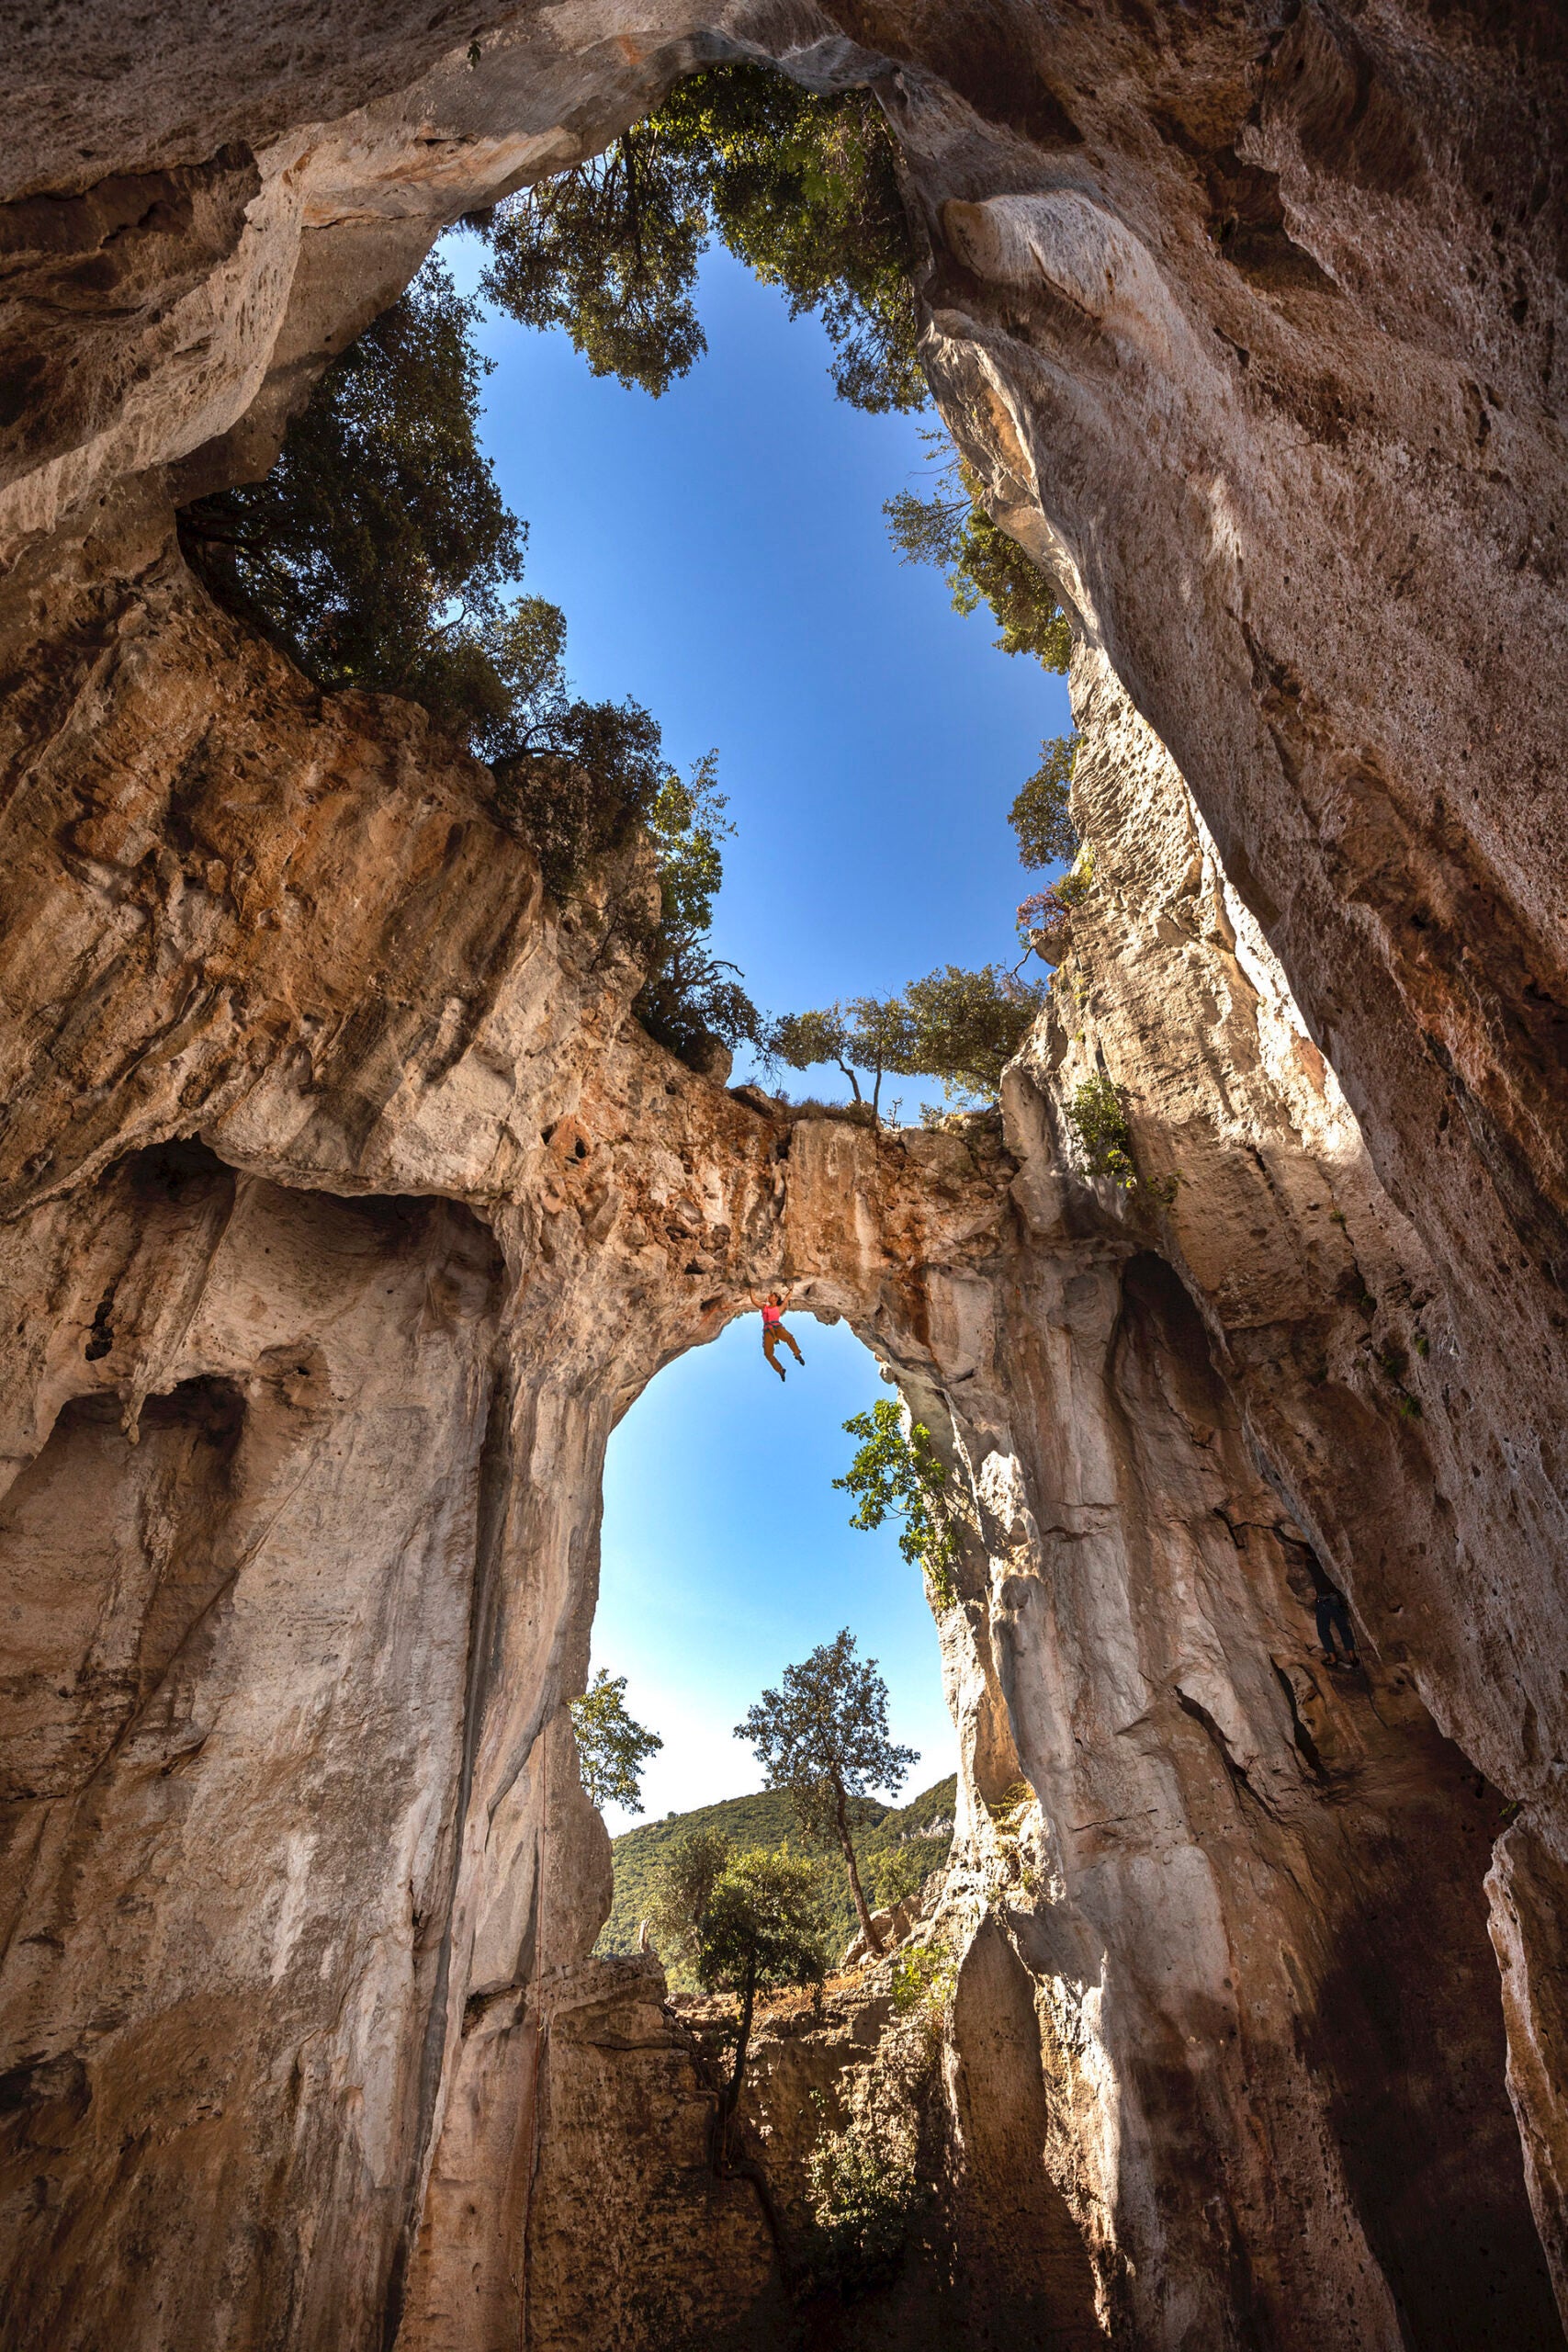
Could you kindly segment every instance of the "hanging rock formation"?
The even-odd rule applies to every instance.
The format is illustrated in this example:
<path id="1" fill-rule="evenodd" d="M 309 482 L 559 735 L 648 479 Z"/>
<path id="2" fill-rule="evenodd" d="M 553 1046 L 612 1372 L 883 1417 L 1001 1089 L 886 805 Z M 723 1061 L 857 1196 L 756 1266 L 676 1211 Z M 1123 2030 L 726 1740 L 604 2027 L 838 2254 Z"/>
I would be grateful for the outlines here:
<path id="1" fill-rule="evenodd" d="M 818 1312 L 848 1317 L 929 1423 L 953 1472 L 964 1536 L 958 1602 L 941 1620 L 962 1731 L 960 1848 L 941 1927 L 957 1979 L 942 2056 L 953 2256 L 973 2342 L 1105 2340 L 1149 2347 L 1556 2346 L 1562 2280 L 1564 834 L 1562 361 L 1565 37 L 1547 6 L 57 10 L 20 28 L 11 63 L 28 110 L 0 192 L 8 290 L 0 591 L 6 678 L 1 2339 L 30 2352 L 217 2344 L 493 2352 L 572 2340 L 575 2233 L 597 2232 L 601 2342 L 783 2341 L 795 2322 L 743 2184 L 698 2182 L 694 2080 L 644 1972 L 587 1958 L 609 1898 L 604 1829 L 578 1788 L 565 1701 L 582 1687 L 595 1587 L 603 1452 L 639 1390 L 784 1270 Z M 172 507 L 256 471 L 322 364 L 405 282 L 439 228 L 523 181 L 592 151 L 693 64 L 771 54 L 815 85 L 874 83 L 929 244 L 927 356 L 945 411 L 995 511 L 1077 612 L 1076 706 L 1093 882 L 1048 1011 L 1008 1078 L 1004 1127 L 882 1137 L 728 1095 L 654 1048 L 627 1019 L 638 967 L 620 913 L 650 888 L 635 857 L 557 910 L 526 848 L 496 824 L 483 771 L 387 698 L 322 696 L 220 614 L 174 551 Z M 596 2203 L 559 2193 L 577 2148 L 643 2098 L 637 2181 Z M 1130 1110 L 1132 1187 L 1097 1174 L 1071 1115 L 1108 1073 Z M 1315 1663 L 1309 1600 L 1325 1575 L 1349 1593 L 1365 1649 L 1359 1679 Z M 899 2312 L 900 2342 L 952 2340 L 935 2301 Z M 722 2295 L 643 2293 L 702 2261 Z"/>

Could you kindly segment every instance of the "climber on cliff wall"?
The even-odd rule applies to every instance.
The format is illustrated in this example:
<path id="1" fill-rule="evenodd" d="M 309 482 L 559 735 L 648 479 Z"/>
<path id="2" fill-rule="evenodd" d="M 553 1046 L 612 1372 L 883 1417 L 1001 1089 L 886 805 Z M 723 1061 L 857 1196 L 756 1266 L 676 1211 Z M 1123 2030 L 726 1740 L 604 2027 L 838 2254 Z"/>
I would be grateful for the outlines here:
<path id="1" fill-rule="evenodd" d="M 1317 1632 L 1325 1664 L 1334 1668 L 1340 1662 L 1337 1652 L 1336 1634 L 1344 1646 L 1344 1664 L 1354 1668 L 1359 1663 L 1344 1595 L 1334 1585 L 1325 1585 L 1315 1593 L 1314 1607 Z"/>
<path id="2" fill-rule="evenodd" d="M 762 1343 L 764 1355 L 783 1382 L 786 1377 L 784 1367 L 777 1362 L 776 1349 L 780 1340 L 787 1346 L 800 1365 L 804 1367 L 804 1358 L 793 1335 L 781 1321 L 785 1303 L 779 1293 L 773 1291 L 765 1301 L 750 1293 L 752 1304 L 760 1308 L 763 1322 Z"/>

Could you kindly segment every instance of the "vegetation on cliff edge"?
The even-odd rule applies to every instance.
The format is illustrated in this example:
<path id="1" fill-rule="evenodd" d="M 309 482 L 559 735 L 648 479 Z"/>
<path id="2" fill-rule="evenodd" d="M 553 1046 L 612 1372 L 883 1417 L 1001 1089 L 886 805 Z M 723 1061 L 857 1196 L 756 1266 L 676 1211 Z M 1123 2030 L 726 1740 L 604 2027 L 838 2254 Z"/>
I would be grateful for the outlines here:
<path id="1" fill-rule="evenodd" d="M 813 1866 L 833 1957 L 847 1946 L 858 1926 L 839 1851 L 802 1838 L 787 1791 L 763 1791 L 639 1825 L 612 1840 L 615 1888 L 612 1911 L 597 1944 L 600 1952 L 635 1951 L 638 1924 L 649 1912 L 652 1868 L 660 1855 L 694 1829 L 709 1829 L 726 1835 L 737 1850 L 770 1850 L 793 1838 Z M 915 1893 L 931 1871 L 946 1865 L 956 1804 L 956 1781 L 951 1774 L 900 1808 L 868 1800 L 852 1805 L 852 1836 L 866 1892 L 878 1907 Z M 670 1978 L 678 1989 L 695 1989 L 689 1973 L 674 1964 Z"/>

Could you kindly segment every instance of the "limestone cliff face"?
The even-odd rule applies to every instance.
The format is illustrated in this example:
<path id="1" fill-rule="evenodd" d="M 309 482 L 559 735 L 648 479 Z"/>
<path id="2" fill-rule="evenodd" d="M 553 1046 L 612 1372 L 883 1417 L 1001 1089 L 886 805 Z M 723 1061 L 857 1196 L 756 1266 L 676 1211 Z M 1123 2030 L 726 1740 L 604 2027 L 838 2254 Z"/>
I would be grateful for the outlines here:
<path id="1" fill-rule="evenodd" d="M 1096 658 L 1082 656 L 1073 684 L 1085 738 L 1074 797 L 1095 871 L 1042 1023 L 1005 1089 L 1021 1229 L 999 1297 L 993 1363 L 958 1396 L 954 1456 L 971 1474 L 980 1579 L 965 1599 L 975 1671 L 1003 1694 L 1011 1745 L 976 1785 L 995 1805 L 1016 1760 L 1043 1809 L 1024 1860 L 976 1844 L 972 1904 L 1000 1899 L 1011 1952 L 1044 2031 L 1051 2167 L 1100 2256 L 1105 2298 L 1133 2342 L 1363 2343 L 1557 2340 L 1509 2114 L 1495 2095 L 1504 2027 L 1491 1996 L 1483 1874 L 1510 1808 L 1472 1765 L 1484 1745 L 1466 1720 L 1467 1757 L 1446 1740 L 1464 1676 L 1432 1671 L 1465 1528 L 1450 1449 L 1475 1419 L 1440 1377 L 1448 1337 L 1421 1245 L 1379 1188 L 1354 1123 L 1252 922 L 1227 889 L 1179 776 Z M 1137 1188 L 1094 1178 L 1066 1114 L 1081 1083 L 1107 1070 L 1130 1100 Z M 1325 1568 L 1349 1590 L 1363 1628 L 1364 1677 L 1335 1678 L 1318 1661 L 1310 1610 Z M 1464 2111 L 1475 2169 L 1439 2154 L 1428 2118 Z M 1499 2270 L 1476 2247 L 1511 2246 Z"/>
<path id="2" fill-rule="evenodd" d="M 950 1691 L 964 1734 L 963 1853 L 942 1926 L 961 1962 L 950 2028 L 953 2242 L 999 2313 L 1153 2344 L 1432 2342 L 1496 2324 L 1520 2343 L 1557 2341 L 1512 2115 L 1481 1884 L 1503 1802 L 1435 1729 L 1379 1607 L 1391 1563 L 1365 1538 L 1364 1457 L 1306 1476 L 1324 1419 L 1406 1428 L 1364 1338 L 1366 1283 L 1391 1296 L 1411 1243 L 1262 946 L 1233 914 L 1177 773 L 1092 663 L 1077 683 L 1089 740 L 1079 801 L 1099 877 L 1038 1038 L 1008 1083 L 1008 1133 L 905 1134 L 773 1119 L 674 1065 L 626 1021 L 637 977 L 604 900 L 558 918 L 480 787 L 399 705 L 316 697 L 157 566 L 85 658 L 91 740 L 126 748 L 90 800 L 59 735 L 19 862 L 11 1003 L 33 1003 L 9 1098 L 28 1154 L 10 1235 L 10 1789 L 8 2284 L 28 2344 L 201 2342 L 219 2306 L 238 2342 L 570 2343 L 584 2264 L 615 2282 L 617 2344 L 680 2343 L 693 2324 L 779 2344 L 795 2324 L 745 2193 L 707 2185 L 694 2147 L 702 2104 L 666 2028 L 583 1968 L 607 1895 L 604 1835 L 579 1792 L 562 1704 L 586 1672 L 603 1444 L 650 1374 L 777 1273 L 866 1337 L 946 1447 L 965 1507 L 962 1603 L 942 1620 Z M 1140 1164 L 1185 1178 L 1167 1212 L 1077 1171 L 1062 1107 L 1098 1051 L 1134 1097 Z M 1312 1663 L 1310 1546 L 1342 1573 L 1379 1646 L 1366 1683 L 1341 1689 Z M 633 2177 L 603 2150 L 637 2049 L 668 2093 Z M 898 2314 L 904 2339 L 945 2341 L 953 2310 L 936 2296 Z M 593 2145 L 617 2196 L 584 2194 L 571 2150 Z M 694 2231 L 719 2284 L 682 2301 Z"/>
<path id="3" fill-rule="evenodd" d="M 1085 630 L 1184 775 L 1232 890 L 1270 944 L 1311 1039 L 1337 1072 L 1384 1191 L 1419 1236 L 1483 1419 L 1510 1433 L 1480 1481 L 1518 1489 L 1504 1577 L 1462 1570 L 1456 1663 L 1492 1769 L 1544 1800 L 1561 1731 L 1562 1690 L 1537 1650 L 1503 1671 L 1533 1579 L 1562 1554 L 1562 1415 L 1563 861 L 1554 794 L 1564 687 L 1560 436 L 1564 38 L 1554 9 L 1426 11 L 1241 6 L 1189 21 L 1021 6 L 973 23 L 959 11 L 680 9 L 650 29 L 600 4 L 452 28 L 443 14 L 340 15 L 311 51 L 278 44 L 267 11 L 174 17 L 128 89 L 103 90 L 101 24 L 75 42 L 54 16 L 24 40 L 39 131 L 15 147 L 8 248 L 20 363 L 4 494 L 29 642 L 63 640 L 61 574 L 125 575 L 145 560 L 145 504 L 266 463 L 290 402 L 408 273 L 443 221 L 597 143 L 696 61 L 773 53 L 807 80 L 873 79 L 906 152 L 910 201 L 931 241 L 929 362 L 946 411 L 1009 526 L 1057 572 Z"/>
<path id="4" fill-rule="evenodd" d="M 964 1343 L 964 1269 L 990 1245 L 1005 1193 L 961 1142 L 773 1121 L 679 1067 L 626 1021 L 640 971 L 592 898 L 563 917 L 541 905 L 534 860 L 490 816 L 479 776 L 398 704 L 318 698 L 156 563 L 79 652 L 69 705 L 101 760 L 84 776 L 69 726 L 49 738 L 9 879 L 16 1212 L 7 1228 L 7 2305 L 29 2344 L 206 2342 L 217 2309 L 238 2340 L 370 2341 L 402 2314 L 409 2343 L 519 2341 L 540 2058 L 608 1903 L 607 1844 L 578 1787 L 564 1703 L 586 1675 L 604 1446 L 613 1422 L 663 1362 L 716 1332 L 754 1285 L 787 1269 L 826 1312 Z"/>
<path id="5" fill-rule="evenodd" d="M 795 2322 L 743 2183 L 712 2183 L 696 2157 L 701 2083 L 647 1975 L 587 1959 L 607 1900 L 607 1846 L 577 1783 L 564 1702 L 581 1688 L 604 1442 L 657 1369 L 785 1273 L 820 1312 L 847 1317 L 946 1449 L 961 1499 L 960 1599 L 942 1616 L 948 1688 L 964 1745 L 959 1856 L 939 1925 L 952 1946 L 945 2245 L 974 2285 L 958 2320 L 934 2292 L 852 2330 L 1156 2346 L 1558 2346 L 1544 2259 L 1563 2261 L 1562 315 L 1563 35 L 1548 8 L 167 10 L 40 15 L 17 35 L 30 133 L 7 149 L 3 425 L 5 1578 L 0 2272 L 6 2342 L 153 2352 L 218 2342 L 493 2352 L 585 2339 L 584 2275 L 605 2281 L 592 2325 L 626 2352 L 723 2339 L 780 2346 Z M 412 710 L 384 698 L 323 697 L 216 613 L 172 551 L 171 502 L 265 466 L 319 367 L 404 282 L 445 222 L 590 151 L 696 62 L 763 53 L 817 85 L 874 82 L 929 243 L 929 364 L 1001 519 L 1056 571 L 1079 619 L 1077 788 L 1096 878 L 1047 1011 L 1005 1087 L 1006 1130 L 877 1136 L 834 1121 L 790 1122 L 682 1069 L 627 1018 L 638 974 L 616 911 L 648 886 L 634 860 L 563 913 L 493 817 L 484 778 Z M 1127 1098 L 1141 1182 L 1131 1193 L 1089 1169 L 1069 1115 L 1079 1085 L 1106 1072 Z M 1330 1573 L 1351 1594 L 1365 1674 L 1337 1681 L 1314 1658 L 1314 1582 Z"/>

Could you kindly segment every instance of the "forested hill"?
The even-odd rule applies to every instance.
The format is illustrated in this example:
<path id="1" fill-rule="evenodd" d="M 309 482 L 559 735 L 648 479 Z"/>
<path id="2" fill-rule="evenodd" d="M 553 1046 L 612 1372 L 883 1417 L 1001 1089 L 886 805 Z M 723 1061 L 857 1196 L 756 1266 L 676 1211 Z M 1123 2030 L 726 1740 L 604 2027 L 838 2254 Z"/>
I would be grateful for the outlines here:
<path id="1" fill-rule="evenodd" d="M 845 1867 L 838 1847 L 804 1846 L 790 1798 L 785 1792 L 763 1792 L 665 1816 L 629 1830 L 613 1840 L 615 1895 L 612 1912 L 596 1947 L 603 1953 L 635 1951 L 637 1927 L 646 1911 L 650 1874 L 662 1850 L 694 1829 L 719 1830 L 742 1849 L 790 1846 L 808 1851 L 818 1867 L 824 1911 L 830 1927 L 829 1950 L 834 1959 L 852 1939 L 856 1925 Z M 944 1863 L 950 1850 L 956 1800 L 956 1780 L 951 1775 L 897 1809 L 863 1800 L 854 1809 L 853 1840 L 868 1897 L 874 1905 L 915 1890 L 926 1875 Z"/>

